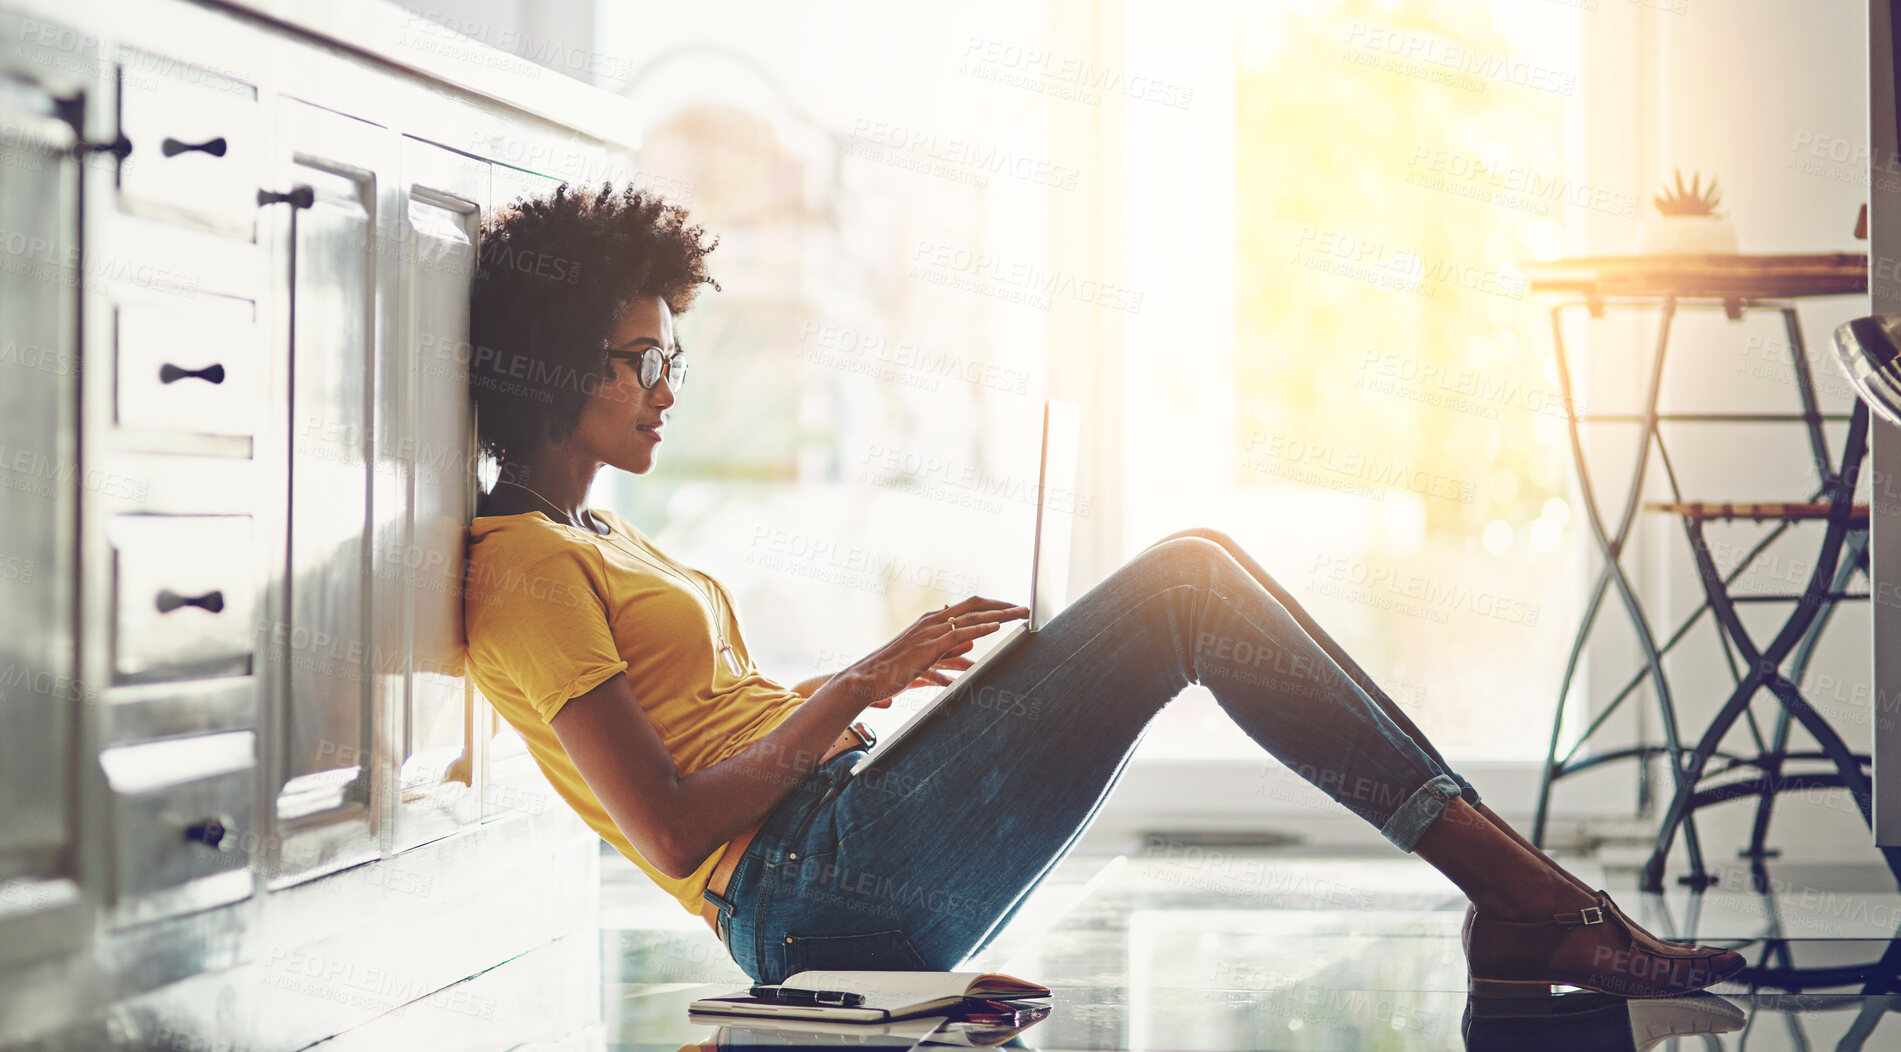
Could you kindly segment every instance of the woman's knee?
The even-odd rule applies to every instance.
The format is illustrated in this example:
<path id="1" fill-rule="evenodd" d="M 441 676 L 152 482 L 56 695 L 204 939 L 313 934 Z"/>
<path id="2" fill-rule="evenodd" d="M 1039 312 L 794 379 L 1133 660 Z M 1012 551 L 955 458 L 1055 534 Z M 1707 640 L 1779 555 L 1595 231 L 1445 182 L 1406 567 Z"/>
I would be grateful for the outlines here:
<path id="1" fill-rule="evenodd" d="M 1185 582 L 1201 584 L 1252 576 L 1230 537 L 1221 531 L 1207 528 L 1194 528 L 1170 534 L 1133 556 L 1116 574 L 1126 579 L 1140 578 L 1143 590 L 1163 588 Z"/>
<path id="2" fill-rule="evenodd" d="M 1186 571 L 1225 561 L 1232 561 L 1232 555 L 1226 546 L 1213 539 L 1193 531 L 1185 531 L 1160 540 L 1141 552 L 1131 563 L 1148 567 L 1162 568 L 1168 572 Z"/>
<path id="3" fill-rule="evenodd" d="M 1223 531 L 1208 527 L 1191 527 L 1168 535 L 1155 543 L 1160 544 L 1182 538 L 1201 538 L 1215 543 L 1231 553 L 1238 551 L 1238 547 L 1235 541 Z"/>
<path id="4" fill-rule="evenodd" d="M 1167 545 L 1178 545 L 1192 542 L 1189 558 L 1198 557 L 1212 559 L 1220 567 L 1253 578 L 1285 603 L 1285 590 L 1224 531 L 1207 527 L 1192 527 L 1169 535 L 1152 545 L 1149 552 Z"/>

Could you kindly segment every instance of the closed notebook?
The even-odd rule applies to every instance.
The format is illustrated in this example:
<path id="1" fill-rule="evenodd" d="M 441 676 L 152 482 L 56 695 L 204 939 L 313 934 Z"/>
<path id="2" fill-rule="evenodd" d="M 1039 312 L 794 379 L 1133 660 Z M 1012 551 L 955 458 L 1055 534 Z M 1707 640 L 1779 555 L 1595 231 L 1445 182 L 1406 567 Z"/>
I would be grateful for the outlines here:
<path id="1" fill-rule="evenodd" d="M 789 977 L 779 986 L 790 991 L 843 992 L 859 995 L 864 1001 L 853 1005 L 801 1003 L 757 997 L 747 991 L 696 1000 L 689 1006 L 690 1012 L 867 1022 L 877 1022 L 948 1011 L 971 999 L 1006 999 L 1051 996 L 1049 988 L 997 973 L 904 971 L 805 971 Z"/>
<path id="2" fill-rule="evenodd" d="M 801 1048 L 834 1052 L 843 1049 L 891 1049 L 895 1052 L 912 1052 L 916 1049 L 981 1048 L 1001 1046 L 1050 1014 L 1049 1005 L 1028 1001 L 1007 1002 L 982 1000 L 967 1003 L 985 1007 L 966 1020 L 962 1008 L 948 1015 L 917 1016 L 885 1022 L 842 1021 L 818 1019 L 747 1018 L 689 1013 L 689 1021 L 717 1026 L 709 1041 L 683 1046 L 682 1051 L 712 1049 L 755 1050 L 773 1048 Z"/>

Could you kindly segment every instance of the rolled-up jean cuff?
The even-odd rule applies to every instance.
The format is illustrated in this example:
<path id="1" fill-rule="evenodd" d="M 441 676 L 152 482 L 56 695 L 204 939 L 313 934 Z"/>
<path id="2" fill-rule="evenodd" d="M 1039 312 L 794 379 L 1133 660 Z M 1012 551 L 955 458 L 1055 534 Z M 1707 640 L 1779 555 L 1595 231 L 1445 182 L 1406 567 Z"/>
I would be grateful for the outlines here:
<path id="1" fill-rule="evenodd" d="M 1464 795 L 1464 791 L 1458 781 L 1447 775 L 1439 774 L 1420 786 L 1394 813 L 1381 829 L 1381 834 L 1403 851 L 1410 852 L 1453 799 Z"/>

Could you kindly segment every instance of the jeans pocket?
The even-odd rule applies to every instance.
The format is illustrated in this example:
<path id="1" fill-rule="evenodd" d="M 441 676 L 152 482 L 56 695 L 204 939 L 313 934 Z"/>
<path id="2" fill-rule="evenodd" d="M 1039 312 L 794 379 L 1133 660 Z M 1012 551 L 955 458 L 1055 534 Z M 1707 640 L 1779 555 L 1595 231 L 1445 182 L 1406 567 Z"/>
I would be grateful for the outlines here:
<path id="1" fill-rule="evenodd" d="M 853 935 L 787 936 L 785 946 L 787 975 L 809 970 L 929 970 L 927 965 L 900 929 Z"/>

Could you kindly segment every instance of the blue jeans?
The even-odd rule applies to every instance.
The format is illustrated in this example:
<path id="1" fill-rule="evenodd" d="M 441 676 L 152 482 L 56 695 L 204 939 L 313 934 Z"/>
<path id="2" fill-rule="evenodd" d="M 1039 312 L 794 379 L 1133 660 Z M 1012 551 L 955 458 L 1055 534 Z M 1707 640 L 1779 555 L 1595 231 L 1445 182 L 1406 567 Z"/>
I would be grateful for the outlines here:
<path id="1" fill-rule="evenodd" d="M 1253 741 L 1409 852 L 1454 796 L 1479 799 L 1391 700 L 1251 557 L 1219 531 L 1196 529 L 1172 535 L 1140 553 L 983 671 L 884 761 L 852 777 L 862 750 L 849 750 L 806 775 L 762 825 L 721 896 L 706 896 L 720 911 L 720 934 L 737 964 L 756 981 L 773 982 L 805 969 L 953 969 L 988 943 L 1088 826 L 1154 716 L 1190 682 L 1204 685 Z"/>

